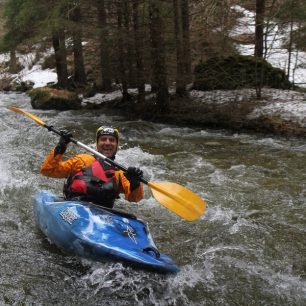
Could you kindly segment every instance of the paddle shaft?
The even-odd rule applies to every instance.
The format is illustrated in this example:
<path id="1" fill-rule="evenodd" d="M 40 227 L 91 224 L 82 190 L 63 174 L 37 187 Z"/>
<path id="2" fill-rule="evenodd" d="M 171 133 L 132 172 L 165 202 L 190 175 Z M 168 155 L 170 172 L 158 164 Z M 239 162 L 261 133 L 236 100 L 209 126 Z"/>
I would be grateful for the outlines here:
<path id="1" fill-rule="evenodd" d="M 71 137 L 70 140 L 71 142 L 84 149 L 90 152 L 96 156 L 97 157 L 101 158 L 107 163 L 116 167 L 116 168 L 121 170 L 125 172 L 127 171 L 127 168 L 123 166 L 111 159 L 100 153 L 88 146 L 78 141 Z M 51 126 L 45 124 L 42 126 L 48 129 L 48 131 L 51 131 L 60 136 L 62 136 L 62 135 L 61 131 L 58 130 Z M 149 183 L 148 181 L 143 178 L 140 178 L 140 181 L 148 185 Z"/>

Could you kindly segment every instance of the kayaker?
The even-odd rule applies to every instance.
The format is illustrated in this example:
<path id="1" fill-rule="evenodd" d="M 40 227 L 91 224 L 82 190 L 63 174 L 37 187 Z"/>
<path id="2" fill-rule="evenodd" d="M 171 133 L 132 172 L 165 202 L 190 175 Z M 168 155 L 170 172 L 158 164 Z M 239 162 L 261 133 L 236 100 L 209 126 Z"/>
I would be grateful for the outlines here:
<path id="1" fill-rule="evenodd" d="M 73 134 L 62 130 L 62 135 L 56 147 L 52 149 L 41 166 L 41 173 L 46 176 L 57 178 L 67 178 L 64 188 L 64 194 L 67 200 L 75 198 L 112 208 L 115 200 L 121 192 L 125 195 L 125 199 L 131 202 L 139 202 L 143 197 L 144 193 L 140 178 L 144 175 L 141 169 L 134 167 L 129 167 L 125 173 L 121 170 L 116 170 L 113 166 L 108 164 L 101 159 L 96 159 L 93 155 L 87 154 L 80 154 L 63 161 L 63 156 Z M 119 146 L 119 134 L 118 130 L 111 127 L 102 127 L 96 130 L 96 147 L 98 152 L 111 159 L 114 160 Z"/>

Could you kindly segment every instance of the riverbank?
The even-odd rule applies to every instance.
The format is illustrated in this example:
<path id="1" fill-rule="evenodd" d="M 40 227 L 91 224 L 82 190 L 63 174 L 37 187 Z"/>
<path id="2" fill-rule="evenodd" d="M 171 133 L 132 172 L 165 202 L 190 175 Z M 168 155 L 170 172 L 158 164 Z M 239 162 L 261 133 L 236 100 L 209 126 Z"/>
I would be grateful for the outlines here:
<path id="1" fill-rule="evenodd" d="M 268 89 L 262 89 L 262 99 L 256 99 L 256 92 L 252 89 L 242 89 L 244 90 L 224 91 L 210 91 L 206 92 L 193 90 L 189 91 L 187 97 L 180 98 L 172 94 L 170 101 L 170 111 L 162 114 L 156 111 L 156 103 L 153 94 L 148 95 L 145 103 L 141 104 L 134 102 L 122 102 L 120 95 L 104 95 L 96 96 L 90 99 L 85 99 L 83 104 L 85 108 L 92 108 L 99 109 L 111 114 L 118 114 L 122 115 L 128 119 L 135 120 L 139 119 L 149 121 L 167 123 L 182 126 L 188 126 L 208 128 L 221 128 L 230 129 L 236 131 L 244 131 L 260 133 L 265 133 L 284 136 L 289 136 L 306 137 L 306 93 L 286 90 Z"/>

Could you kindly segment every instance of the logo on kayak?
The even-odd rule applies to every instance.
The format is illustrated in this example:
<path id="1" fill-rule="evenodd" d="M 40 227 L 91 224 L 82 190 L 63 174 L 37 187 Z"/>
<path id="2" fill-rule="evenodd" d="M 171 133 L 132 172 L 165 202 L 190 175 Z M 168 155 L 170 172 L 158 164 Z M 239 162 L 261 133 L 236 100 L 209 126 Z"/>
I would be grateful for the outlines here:
<path id="1" fill-rule="evenodd" d="M 72 224 L 72 222 L 78 218 L 77 215 L 76 215 L 71 207 L 70 207 L 68 208 L 67 208 L 60 213 L 60 215 L 64 221 L 65 221 L 70 224 Z"/>
<path id="2" fill-rule="evenodd" d="M 128 235 L 129 238 L 136 244 L 137 244 L 137 241 L 135 237 L 136 237 L 136 233 L 134 229 L 129 225 L 129 220 L 125 218 L 123 218 L 122 220 L 126 225 L 126 229 L 122 232 L 127 235 Z"/>

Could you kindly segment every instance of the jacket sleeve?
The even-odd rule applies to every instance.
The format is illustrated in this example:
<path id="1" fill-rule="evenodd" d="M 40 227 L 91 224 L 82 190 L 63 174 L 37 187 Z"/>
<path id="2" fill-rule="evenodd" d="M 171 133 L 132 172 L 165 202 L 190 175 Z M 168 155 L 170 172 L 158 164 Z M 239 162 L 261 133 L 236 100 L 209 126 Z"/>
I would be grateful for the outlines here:
<path id="1" fill-rule="evenodd" d="M 75 173 L 79 171 L 83 168 L 89 165 L 94 161 L 94 157 L 88 154 L 81 154 L 73 157 L 63 161 L 63 154 L 59 154 L 54 157 L 54 149 L 52 149 L 41 166 L 40 170 L 42 174 L 49 177 L 60 178 L 66 178 L 71 174 Z"/>
<path id="2" fill-rule="evenodd" d="M 125 197 L 125 199 L 131 202 L 139 202 L 142 198 L 143 200 L 144 194 L 143 185 L 140 183 L 139 187 L 132 191 L 130 189 L 130 183 L 126 177 L 124 175 L 123 171 L 119 170 L 121 171 L 116 171 L 115 174 L 116 179 L 119 186 L 119 192 L 124 193 Z"/>

